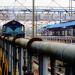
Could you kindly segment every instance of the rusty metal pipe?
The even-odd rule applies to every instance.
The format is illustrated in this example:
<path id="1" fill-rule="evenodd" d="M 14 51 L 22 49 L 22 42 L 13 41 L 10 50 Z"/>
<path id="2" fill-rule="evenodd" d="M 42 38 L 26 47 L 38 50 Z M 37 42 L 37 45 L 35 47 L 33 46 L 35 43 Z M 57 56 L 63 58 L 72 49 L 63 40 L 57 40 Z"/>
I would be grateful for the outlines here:
<path id="1" fill-rule="evenodd" d="M 35 54 L 46 56 L 52 57 L 51 58 L 60 60 L 70 63 L 75 63 L 75 45 L 73 44 L 57 43 L 58 42 L 50 42 L 46 41 L 48 42 L 35 40 L 33 39 L 34 40 L 30 43 L 32 44 L 28 43 L 29 40 L 30 42 L 30 40 L 22 38 L 19 38 L 15 40 L 14 43 L 18 45 L 26 48 L 26 46 L 29 48 L 27 48 L 29 52 L 32 52 L 30 53 L 37 55 Z M 9 38 L 8 42 L 9 41 L 11 41 L 12 43 L 13 39 Z M 4 39 L 5 38 L 1 37 L 0 38 Z M 7 38 L 6 37 L 6 39 L 7 39 Z"/>
<path id="2" fill-rule="evenodd" d="M 28 44 L 29 39 L 19 38 L 15 40 L 15 44 L 25 48 L 27 47 L 27 42 Z"/>
<path id="3" fill-rule="evenodd" d="M 51 42 L 39 41 L 35 41 L 31 44 L 30 48 L 28 48 L 29 51 L 34 54 L 36 54 L 40 55 L 38 54 L 42 55 L 51 57 L 51 58 L 60 60 L 70 63 L 74 63 L 75 61 L 75 45 L 71 44 L 59 43 L 55 42 Z"/>

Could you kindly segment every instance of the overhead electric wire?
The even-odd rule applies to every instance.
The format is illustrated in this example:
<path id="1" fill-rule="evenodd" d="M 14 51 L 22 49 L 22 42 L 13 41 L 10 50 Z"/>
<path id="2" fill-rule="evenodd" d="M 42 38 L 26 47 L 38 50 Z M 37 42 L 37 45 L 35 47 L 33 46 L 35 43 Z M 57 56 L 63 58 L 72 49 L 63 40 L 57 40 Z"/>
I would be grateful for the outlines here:
<path id="1" fill-rule="evenodd" d="M 17 0 L 14 1 L 17 2 L 22 6 L 25 7 L 24 5 Z"/>
<path id="2" fill-rule="evenodd" d="M 65 9 L 64 8 L 64 7 L 59 4 L 54 0 L 51 1 L 55 2 L 59 7 L 63 8 L 66 12 L 69 12 Z"/>
<path id="3" fill-rule="evenodd" d="M 22 6 L 25 7 L 22 3 L 17 0 L 14 1 L 17 2 Z M 27 7 L 26 9 L 31 12 Z"/>

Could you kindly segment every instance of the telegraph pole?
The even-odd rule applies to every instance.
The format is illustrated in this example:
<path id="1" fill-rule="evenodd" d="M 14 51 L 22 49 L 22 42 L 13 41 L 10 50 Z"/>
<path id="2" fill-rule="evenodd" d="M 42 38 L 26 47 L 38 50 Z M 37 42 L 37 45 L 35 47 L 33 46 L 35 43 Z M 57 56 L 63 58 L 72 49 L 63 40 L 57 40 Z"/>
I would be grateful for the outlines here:
<path id="1" fill-rule="evenodd" d="M 34 19 L 34 2 L 36 1 L 33 0 L 32 3 L 32 37 L 34 37 L 34 22 L 35 24 Z"/>
<path id="2" fill-rule="evenodd" d="M 69 5 L 70 17 L 70 21 L 72 18 L 72 0 L 69 0 Z"/>

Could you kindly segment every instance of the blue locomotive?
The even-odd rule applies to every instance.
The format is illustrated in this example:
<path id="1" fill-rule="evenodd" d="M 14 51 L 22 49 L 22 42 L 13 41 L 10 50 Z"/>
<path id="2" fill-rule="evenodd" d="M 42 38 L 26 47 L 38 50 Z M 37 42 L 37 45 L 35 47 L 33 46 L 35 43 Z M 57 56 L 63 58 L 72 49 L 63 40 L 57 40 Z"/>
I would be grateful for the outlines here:
<path id="1" fill-rule="evenodd" d="M 20 37 L 24 37 L 25 35 L 25 29 L 24 25 L 17 21 L 13 20 L 3 25 L 2 30 L 2 35 L 5 36 L 10 37 L 8 36 Z"/>

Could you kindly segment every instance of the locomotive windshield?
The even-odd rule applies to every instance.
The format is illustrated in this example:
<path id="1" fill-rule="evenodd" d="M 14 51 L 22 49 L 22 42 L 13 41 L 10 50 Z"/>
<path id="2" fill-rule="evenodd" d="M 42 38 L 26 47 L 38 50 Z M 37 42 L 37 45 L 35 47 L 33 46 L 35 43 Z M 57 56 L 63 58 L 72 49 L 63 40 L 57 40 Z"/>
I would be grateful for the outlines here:
<path id="1" fill-rule="evenodd" d="M 3 26 L 2 28 L 2 32 L 5 32 L 6 30 L 6 26 Z"/>
<path id="2" fill-rule="evenodd" d="M 24 37 L 25 35 L 25 29 L 24 25 L 20 23 L 17 21 L 11 21 L 3 25 L 2 32 L 3 35 L 6 36 L 11 36 Z"/>

